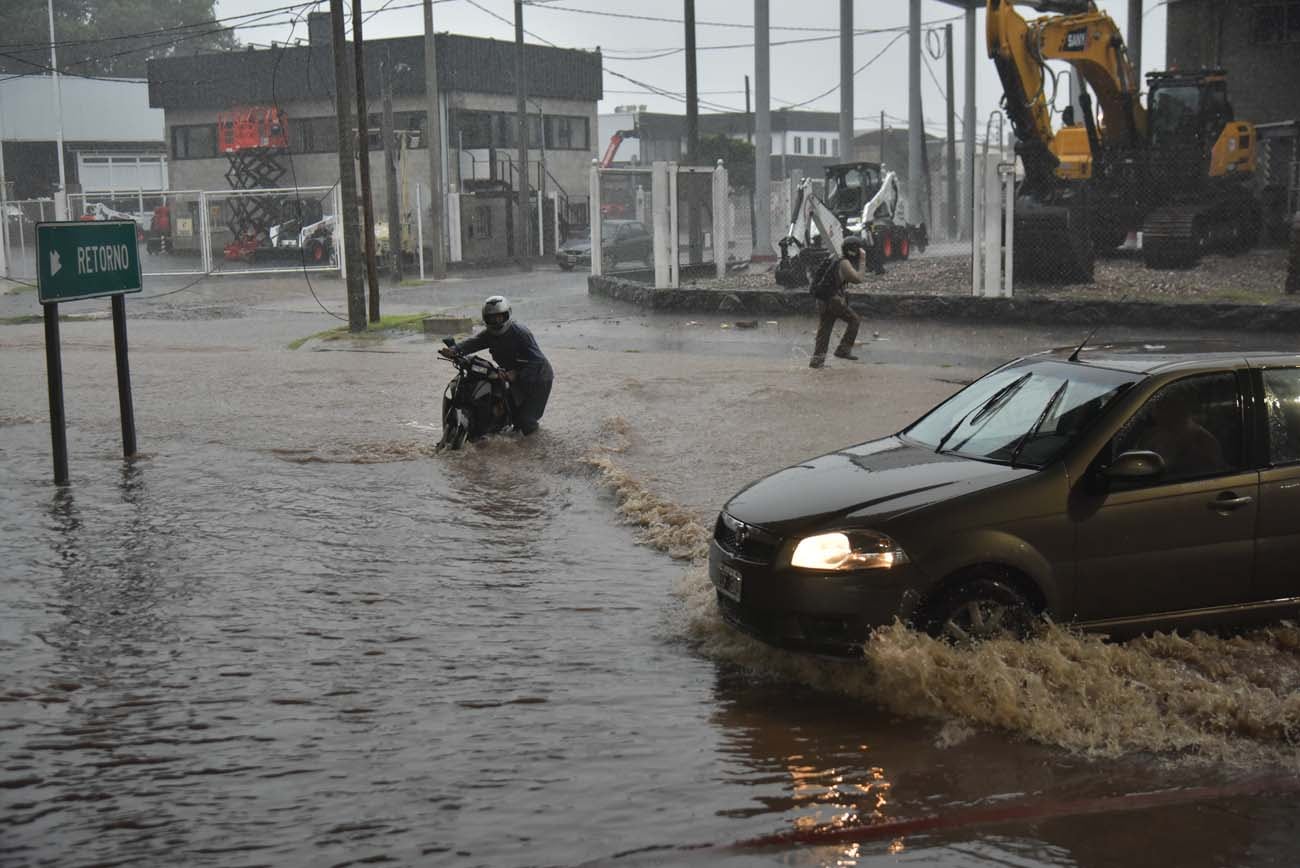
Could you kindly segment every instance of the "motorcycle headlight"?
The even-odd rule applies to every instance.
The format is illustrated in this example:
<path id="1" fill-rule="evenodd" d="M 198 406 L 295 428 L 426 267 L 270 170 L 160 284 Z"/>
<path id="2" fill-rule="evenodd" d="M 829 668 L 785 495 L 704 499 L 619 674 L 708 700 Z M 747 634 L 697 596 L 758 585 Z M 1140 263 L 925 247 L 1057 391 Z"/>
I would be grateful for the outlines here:
<path id="1" fill-rule="evenodd" d="M 800 539 L 791 558 L 792 567 L 821 571 L 846 571 L 872 569 L 889 569 L 908 562 L 908 557 L 901 547 L 886 535 L 870 531 L 851 531 L 826 533 Z"/>

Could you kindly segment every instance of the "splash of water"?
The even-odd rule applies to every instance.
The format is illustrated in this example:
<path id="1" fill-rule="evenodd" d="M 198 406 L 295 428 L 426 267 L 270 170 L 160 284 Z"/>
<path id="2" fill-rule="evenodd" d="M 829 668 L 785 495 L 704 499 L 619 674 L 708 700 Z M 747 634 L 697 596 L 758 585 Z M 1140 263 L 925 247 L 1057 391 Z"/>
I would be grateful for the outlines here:
<path id="1" fill-rule="evenodd" d="M 1300 629 L 1288 623 L 1234 637 L 1158 633 L 1119 644 L 1052 624 L 1032 641 L 996 640 L 969 647 L 953 646 L 897 623 L 875 631 L 863 648 L 863 658 L 841 661 L 778 650 L 739 632 L 722 622 L 705 565 L 710 533 L 689 511 L 651 492 L 613 460 L 631 443 L 631 429 L 623 420 L 612 420 L 604 430 L 614 440 L 585 458 L 614 493 L 622 520 L 641 528 L 641 542 L 691 563 L 675 580 L 672 628 L 708 657 L 736 665 L 760 677 L 787 680 L 885 706 L 895 713 L 941 721 L 940 744 L 956 744 L 970 736 L 972 727 L 996 729 L 1085 756 L 1116 757 L 1134 753 L 1244 767 L 1266 765 L 1300 771 Z"/>

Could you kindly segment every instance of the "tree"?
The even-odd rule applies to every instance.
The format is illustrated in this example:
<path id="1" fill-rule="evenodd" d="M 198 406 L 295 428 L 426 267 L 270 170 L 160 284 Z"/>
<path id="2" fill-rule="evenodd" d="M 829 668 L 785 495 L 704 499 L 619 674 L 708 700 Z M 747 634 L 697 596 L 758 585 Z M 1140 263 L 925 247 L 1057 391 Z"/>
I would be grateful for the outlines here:
<path id="1" fill-rule="evenodd" d="M 54 31 L 60 72 L 85 75 L 145 77 L 147 59 L 189 53 L 205 49 L 230 49 L 237 45 L 232 31 L 214 22 L 216 0 L 54 0 Z M 46 0 L 5 0 L 4 33 L 0 38 L 0 71 L 9 74 L 43 74 L 49 69 L 49 25 Z"/>
<path id="2" fill-rule="evenodd" d="M 747 190 L 753 185 L 755 162 L 755 147 L 744 140 L 718 134 L 701 137 L 698 151 L 700 164 L 714 165 L 718 159 L 722 159 L 728 173 L 728 180 L 731 186 Z"/>

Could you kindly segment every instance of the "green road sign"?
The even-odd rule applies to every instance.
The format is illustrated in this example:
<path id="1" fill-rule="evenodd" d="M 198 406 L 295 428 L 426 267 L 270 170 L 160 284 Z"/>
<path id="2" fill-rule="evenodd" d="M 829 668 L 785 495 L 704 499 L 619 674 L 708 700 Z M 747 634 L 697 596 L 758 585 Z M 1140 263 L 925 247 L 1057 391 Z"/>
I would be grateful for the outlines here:
<path id="1" fill-rule="evenodd" d="M 36 232 L 39 299 L 42 304 L 54 303 L 140 291 L 142 287 L 139 254 L 137 246 L 137 225 L 131 221 L 70 221 L 37 224 Z"/>

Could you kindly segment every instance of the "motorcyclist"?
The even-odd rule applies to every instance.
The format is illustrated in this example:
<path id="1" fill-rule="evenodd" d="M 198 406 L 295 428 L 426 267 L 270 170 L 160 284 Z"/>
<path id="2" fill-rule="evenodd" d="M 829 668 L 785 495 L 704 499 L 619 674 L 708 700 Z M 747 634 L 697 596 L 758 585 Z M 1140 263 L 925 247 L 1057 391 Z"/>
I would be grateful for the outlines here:
<path id="1" fill-rule="evenodd" d="M 485 329 L 452 347 L 441 347 L 439 353 L 448 357 L 459 354 L 470 354 L 487 348 L 493 360 L 503 371 L 503 376 L 511 385 L 511 393 L 515 407 L 515 425 L 525 435 L 530 435 L 537 430 L 549 398 L 553 382 L 553 371 L 531 331 L 512 317 L 510 303 L 504 296 L 494 295 L 485 301 L 482 314 Z"/>

